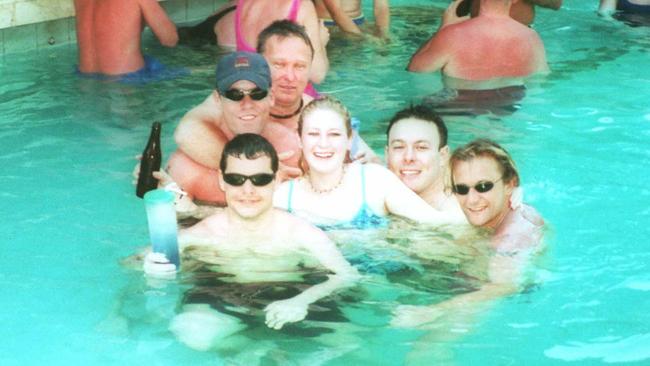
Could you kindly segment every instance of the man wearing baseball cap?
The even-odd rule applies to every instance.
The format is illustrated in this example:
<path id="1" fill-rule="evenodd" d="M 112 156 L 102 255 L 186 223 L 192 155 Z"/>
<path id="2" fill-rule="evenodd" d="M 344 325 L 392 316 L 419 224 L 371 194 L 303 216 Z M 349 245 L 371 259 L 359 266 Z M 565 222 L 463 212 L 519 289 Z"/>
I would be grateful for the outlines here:
<path id="1" fill-rule="evenodd" d="M 179 148 L 170 158 L 168 165 L 168 171 L 172 179 L 193 198 L 204 202 L 221 205 L 225 205 L 225 197 L 218 184 L 219 161 L 225 144 L 237 135 L 244 133 L 255 133 L 264 136 L 276 149 L 280 158 L 280 176 L 299 175 L 298 162 L 300 157 L 299 138 L 295 131 L 275 123 L 268 123 L 273 98 L 270 93 L 271 81 L 270 69 L 263 56 L 256 53 L 242 52 L 234 52 L 223 57 L 219 60 L 216 71 L 216 88 L 205 101 L 188 112 L 181 120 L 192 119 L 200 121 L 204 134 L 191 136 L 192 139 L 206 148 L 201 149 L 201 156 L 191 158 Z M 184 133 L 184 129 L 176 129 L 175 139 L 190 137 L 178 135 Z M 203 143 L 203 139 L 207 139 L 210 143 Z"/>

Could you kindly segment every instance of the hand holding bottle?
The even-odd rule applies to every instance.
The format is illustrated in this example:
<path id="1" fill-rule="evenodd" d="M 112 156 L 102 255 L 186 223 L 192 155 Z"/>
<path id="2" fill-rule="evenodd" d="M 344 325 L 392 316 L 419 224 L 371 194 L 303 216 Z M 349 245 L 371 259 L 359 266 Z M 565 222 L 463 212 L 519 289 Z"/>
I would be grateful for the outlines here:
<path id="1" fill-rule="evenodd" d="M 160 142 L 161 124 L 155 121 L 152 125 L 150 136 L 142 155 L 136 189 L 136 195 L 141 198 L 149 191 L 157 188 L 158 184 L 158 180 L 153 175 L 153 171 L 159 171 L 161 166 L 162 156 Z"/>

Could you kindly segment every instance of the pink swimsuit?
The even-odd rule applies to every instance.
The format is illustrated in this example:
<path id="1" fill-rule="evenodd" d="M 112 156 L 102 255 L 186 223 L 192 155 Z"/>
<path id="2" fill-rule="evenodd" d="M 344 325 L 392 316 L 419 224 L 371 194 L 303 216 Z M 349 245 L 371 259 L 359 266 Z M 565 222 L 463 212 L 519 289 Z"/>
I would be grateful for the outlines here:
<path id="1" fill-rule="evenodd" d="M 235 25 L 236 45 L 237 51 L 256 52 L 256 48 L 249 45 L 244 39 L 241 30 L 241 25 L 240 16 L 243 3 L 244 0 L 238 0 L 236 9 L 235 14 Z M 301 0 L 293 0 L 290 11 L 286 19 L 296 22 Z"/>

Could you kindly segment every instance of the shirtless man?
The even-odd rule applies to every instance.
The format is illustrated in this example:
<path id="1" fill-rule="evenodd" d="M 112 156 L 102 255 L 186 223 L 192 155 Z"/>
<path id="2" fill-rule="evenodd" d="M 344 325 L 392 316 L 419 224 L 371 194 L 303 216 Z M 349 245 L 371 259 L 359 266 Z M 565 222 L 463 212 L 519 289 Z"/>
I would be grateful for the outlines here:
<path id="1" fill-rule="evenodd" d="M 309 85 L 308 80 L 313 63 L 314 55 L 314 49 L 307 34 L 302 26 L 287 20 L 281 20 L 273 23 L 262 31 L 258 38 L 257 51 L 265 57 L 271 68 L 272 82 L 272 92 L 274 100 L 270 115 L 270 121 L 278 123 L 297 132 L 300 113 L 307 104 L 314 99 L 308 92 Z M 355 142 L 356 150 L 352 158 L 367 161 L 379 162 L 379 158 L 358 134 L 355 130 Z"/>
<path id="2" fill-rule="evenodd" d="M 308 36 L 303 27 L 292 22 L 284 20 L 273 23 L 259 35 L 258 51 L 266 58 L 271 70 L 271 92 L 273 99 L 266 121 L 269 121 L 267 128 L 279 133 L 283 131 L 291 136 L 291 145 L 285 146 L 275 145 L 286 165 L 281 169 L 280 180 L 301 175 L 301 170 L 288 168 L 296 165 L 300 157 L 299 149 L 295 149 L 295 155 L 290 152 L 298 139 L 297 130 L 301 111 L 313 98 L 305 93 L 313 57 L 313 50 Z M 175 133 L 175 140 L 180 151 L 183 151 L 184 164 L 208 167 L 213 171 L 218 168 L 214 157 L 219 154 L 223 144 L 219 136 L 212 132 L 211 121 L 219 116 L 218 105 L 214 103 L 213 93 L 205 102 L 188 112 L 182 119 Z M 214 196 L 218 190 L 209 183 L 214 180 L 200 180 L 197 176 L 196 185 L 192 192 L 206 192 L 197 197 L 202 200 L 222 202 L 223 198 Z M 359 140 L 359 150 L 356 158 L 361 156 L 372 161 L 376 156 L 363 140 Z M 183 174 L 172 174 L 174 180 Z M 178 182 L 183 189 L 189 185 Z"/>
<path id="3" fill-rule="evenodd" d="M 258 37 L 257 52 L 263 55 L 271 68 L 272 84 L 272 93 L 275 101 L 271 109 L 270 120 L 297 131 L 299 117 L 303 107 L 309 103 L 314 98 L 305 92 L 308 85 L 314 57 L 314 49 L 305 28 L 288 20 L 282 20 L 273 23 L 262 31 Z"/>
<path id="4" fill-rule="evenodd" d="M 317 13 L 319 18 L 324 20 L 326 26 L 332 26 L 337 25 L 343 31 L 350 34 L 363 35 L 362 31 L 360 27 L 365 21 L 364 15 L 362 9 L 362 0 L 349 1 L 345 0 L 316 0 L 315 3 Z M 373 0 L 373 6 L 375 22 L 375 36 L 382 38 L 388 38 L 390 23 L 390 12 L 388 0 Z"/>
<path id="5" fill-rule="evenodd" d="M 117 75 L 135 72 L 146 67 L 145 59 L 141 52 L 141 33 L 144 25 L 148 25 L 154 34 L 164 46 L 173 47 L 178 43 L 178 37 L 176 27 L 156 0 L 75 0 L 77 38 L 79 50 L 79 71 L 83 73 L 99 73 L 109 75 Z"/>
<path id="6" fill-rule="evenodd" d="M 313 65 L 310 71 L 310 80 L 317 84 L 323 81 L 329 68 L 329 61 L 327 57 L 326 45 L 329 39 L 329 34 L 326 28 L 320 24 L 312 1 L 302 0 L 277 0 L 273 1 L 259 0 L 239 0 L 231 1 L 225 5 L 206 21 L 215 20 L 213 31 L 216 36 L 217 44 L 226 47 L 234 48 L 238 51 L 254 52 L 260 32 L 276 20 L 288 20 L 303 26 L 313 48 Z M 203 23 L 198 26 L 204 29 Z"/>
<path id="7" fill-rule="evenodd" d="M 298 162 L 300 156 L 299 139 L 296 132 L 276 123 L 268 123 L 273 97 L 269 91 L 271 84 L 270 70 L 265 59 L 257 53 L 237 52 L 222 57 L 217 65 L 216 76 L 216 90 L 202 103 L 188 112 L 181 120 L 181 124 L 174 134 L 179 148 L 171 157 L 168 165 L 169 173 L 174 181 L 193 198 L 221 205 L 225 202 L 224 194 L 217 184 L 217 172 L 219 160 L 224 145 L 235 136 L 242 133 L 258 133 L 268 139 L 280 153 L 282 164 L 281 174 L 288 176 L 299 175 Z M 198 129 L 181 128 L 189 119 Z M 209 141 L 203 145 L 199 140 Z"/>
<path id="8" fill-rule="evenodd" d="M 240 134 L 227 143 L 220 158 L 220 171 L 218 182 L 224 192 L 228 206 L 222 211 L 179 233 L 179 245 L 181 250 L 187 249 L 185 256 L 210 265 L 210 270 L 231 276 L 215 276 L 215 280 L 225 278 L 226 282 L 241 283 L 242 290 L 250 284 L 268 283 L 272 287 L 274 282 L 300 282 L 295 278 L 308 269 L 320 269 L 328 272 L 327 279 L 290 298 L 271 302 L 264 309 L 266 326 L 278 330 L 286 324 L 303 320 L 308 314 L 309 305 L 339 289 L 351 285 L 359 275 L 324 233 L 310 224 L 284 211 L 272 207 L 273 193 L 277 183 L 278 158 L 272 145 L 261 136 L 254 134 Z M 182 342 L 195 349 L 206 350 L 217 344 L 218 340 L 243 328 L 241 322 L 237 318 L 212 310 L 208 304 L 184 304 L 184 311 L 173 320 L 170 328 Z M 173 277 L 177 269 L 161 253 L 148 253 L 145 259 L 144 268 L 148 276 Z"/>
<path id="9" fill-rule="evenodd" d="M 562 0 L 514 0 L 510 12 L 510 17 L 527 26 L 533 23 L 535 16 L 535 6 L 538 6 L 555 10 L 559 10 L 562 4 Z M 480 0 L 465 0 L 465 2 L 471 3 L 469 6 L 471 10 L 471 16 L 474 17 L 478 15 L 480 11 Z"/>
<path id="10" fill-rule="evenodd" d="M 433 207 L 456 219 L 457 223 L 467 223 L 465 217 L 455 197 L 445 190 L 445 176 L 448 168 L 449 150 L 447 143 L 447 129 L 442 119 L 430 109 L 422 105 L 418 105 L 404 109 L 396 113 L 390 121 L 387 130 L 387 145 L 385 149 L 385 154 L 388 168 L 407 186 Z"/>
<path id="11" fill-rule="evenodd" d="M 413 55 L 408 66 L 408 71 L 423 72 L 434 72 L 440 69 L 445 79 L 457 79 L 483 84 L 482 88 L 497 88 L 513 85 L 522 85 L 521 79 L 530 75 L 549 71 L 542 41 L 536 32 L 512 19 L 509 15 L 512 0 L 481 0 L 481 11 L 476 18 L 458 22 L 455 10 L 459 0 L 451 4 L 446 13 L 440 30 Z M 465 87 L 456 89 L 470 89 Z"/>
<path id="12" fill-rule="evenodd" d="M 452 179 L 452 188 L 469 222 L 474 226 L 483 229 L 488 235 L 488 245 L 494 254 L 489 259 L 487 271 L 488 280 L 479 290 L 460 295 L 440 303 L 429 306 L 400 306 L 397 310 L 393 325 L 408 327 L 427 327 L 439 317 L 444 315 L 453 317 L 459 314 L 464 317 L 481 309 L 484 303 L 518 292 L 525 279 L 524 275 L 532 257 L 543 249 L 542 241 L 544 221 L 534 208 L 523 204 L 516 209 L 512 209 L 509 204 L 513 191 L 520 184 L 520 178 L 513 161 L 510 156 L 502 147 L 490 140 L 479 139 L 455 150 L 450 159 Z"/>

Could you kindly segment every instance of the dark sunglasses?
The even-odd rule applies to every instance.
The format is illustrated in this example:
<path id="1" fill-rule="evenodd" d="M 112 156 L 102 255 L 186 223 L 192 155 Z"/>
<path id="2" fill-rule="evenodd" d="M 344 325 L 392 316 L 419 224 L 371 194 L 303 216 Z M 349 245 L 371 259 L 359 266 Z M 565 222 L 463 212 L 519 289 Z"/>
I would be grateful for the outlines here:
<path id="1" fill-rule="evenodd" d="M 229 89 L 225 91 L 224 96 L 228 99 L 234 101 L 241 101 L 247 94 L 253 100 L 258 101 L 264 99 L 268 95 L 268 91 L 259 88 L 255 88 L 251 90 Z"/>
<path id="2" fill-rule="evenodd" d="M 242 186 L 249 179 L 254 186 L 265 186 L 269 184 L 275 178 L 274 174 L 265 173 L 261 173 L 249 176 L 233 173 L 227 173 L 223 174 L 223 178 L 226 183 L 232 186 Z"/>
<path id="3" fill-rule="evenodd" d="M 503 178 L 499 178 L 498 180 L 494 181 L 480 181 L 472 187 L 464 184 L 455 184 L 452 188 L 454 193 L 461 195 L 465 195 L 469 193 L 470 189 L 473 188 L 480 193 L 485 193 L 489 191 L 493 188 L 495 183 Z"/>

